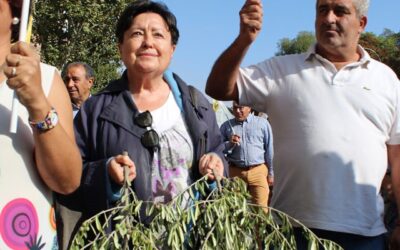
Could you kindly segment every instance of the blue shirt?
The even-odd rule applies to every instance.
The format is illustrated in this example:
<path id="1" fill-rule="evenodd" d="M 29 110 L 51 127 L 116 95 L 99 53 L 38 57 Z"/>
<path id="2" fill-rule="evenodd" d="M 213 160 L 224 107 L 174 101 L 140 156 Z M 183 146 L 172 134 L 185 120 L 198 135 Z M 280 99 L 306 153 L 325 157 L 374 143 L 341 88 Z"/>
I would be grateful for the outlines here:
<path id="1" fill-rule="evenodd" d="M 273 139 L 271 126 L 267 120 L 263 118 L 249 114 L 246 120 L 242 122 L 232 119 L 225 122 L 220 126 L 221 133 L 225 142 L 225 153 L 229 162 L 237 166 L 242 167 L 265 163 L 268 167 L 269 175 L 273 176 Z M 233 134 L 240 135 L 240 144 L 235 146 L 228 141 Z"/>

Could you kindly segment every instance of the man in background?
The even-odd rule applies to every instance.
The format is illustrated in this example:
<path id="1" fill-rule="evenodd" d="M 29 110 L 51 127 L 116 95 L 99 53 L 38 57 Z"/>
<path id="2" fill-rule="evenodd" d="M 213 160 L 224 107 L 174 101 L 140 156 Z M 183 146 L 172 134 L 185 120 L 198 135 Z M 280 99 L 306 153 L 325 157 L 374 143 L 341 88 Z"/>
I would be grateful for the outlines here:
<path id="1" fill-rule="evenodd" d="M 84 101 L 86 101 L 90 96 L 90 90 L 94 84 L 95 78 L 93 69 L 87 64 L 83 62 L 73 62 L 68 64 L 65 68 L 63 72 L 63 79 L 68 91 L 71 100 L 73 111 L 74 118 Z"/>
<path id="2" fill-rule="evenodd" d="M 247 183 L 249 191 L 252 196 L 253 202 L 263 207 L 266 212 L 268 211 L 269 188 L 273 183 L 273 169 L 272 165 L 273 151 L 273 140 L 271 128 L 268 121 L 264 118 L 253 115 L 249 106 L 240 106 L 237 102 L 233 102 L 233 113 L 235 118 L 227 121 L 222 124 L 220 129 L 226 146 L 226 157 L 229 163 L 229 169 L 230 177 L 239 177 Z"/>

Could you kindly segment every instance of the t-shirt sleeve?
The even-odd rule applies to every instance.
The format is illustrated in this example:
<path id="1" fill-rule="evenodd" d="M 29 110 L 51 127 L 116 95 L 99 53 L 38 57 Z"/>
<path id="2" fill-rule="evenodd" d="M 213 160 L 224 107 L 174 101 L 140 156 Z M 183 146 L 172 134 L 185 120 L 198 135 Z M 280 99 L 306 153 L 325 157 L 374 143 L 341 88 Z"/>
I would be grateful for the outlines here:
<path id="1" fill-rule="evenodd" d="M 238 92 L 239 98 L 239 104 L 243 105 L 247 105 L 257 110 L 262 112 L 266 112 L 266 97 L 268 97 L 270 87 L 273 79 L 269 67 L 270 62 L 268 60 L 258 64 L 243 68 L 239 68 L 239 75 L 237 81 Z"/>
<path id="2" fill-rule="evenodd" d="M 387 140 L 387 144 L 391 145 L 395 145 L 400 144 L 400 81 L 396 81 L 399 82 L 395 85 L 396 91 L 396 97 L 395 116 L 393 120 L 394 121 L 390 132 L 390 136 L 388 142 Z"/>

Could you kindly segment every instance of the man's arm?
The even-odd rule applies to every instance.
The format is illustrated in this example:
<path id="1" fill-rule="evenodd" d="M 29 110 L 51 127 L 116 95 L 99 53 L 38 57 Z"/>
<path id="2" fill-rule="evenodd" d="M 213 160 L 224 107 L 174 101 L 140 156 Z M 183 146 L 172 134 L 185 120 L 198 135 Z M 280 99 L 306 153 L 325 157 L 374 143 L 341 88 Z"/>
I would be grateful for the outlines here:
<path id="1" fill-rule="evenodd" d="M 215 99 L 224 100 L 233 100 L 238 101 L 238 90 L 236 84 L 240 65 L 245 55 L 251 44 L 256 38 L 261 29 L 262 23 L 263 13 L 261 0 L 247 0 L 242 8 L 240 12 L 240 33 L 233 43 L 224 51 L 216 61 L 207 80 L 206 89 L 206 93 Z"/>
<path id="2" fill-rule="evenodd" d="M 220 130 L 222 138 L 224 145 L 224 151 L 223 151 L 225 155 L 226 156 L 232 153 L 233 147 L 233 145 L 230 140 L 231 136 L 232 133 L 230 129 L 229 120 L 227 120 L 220 126 Z"/>
<path id="3" fill-rule="evenodd" d="M 265 120 L 265 126 L 264 139 L 265 159 L 265 163 L 267 164 L 268 168 L 268 175 L 270 176 L 274 176 L 273 160 L 274 156 L 274 149 L 272 131 L 271 126 L 267 120 Z"/>
<path id="4" fill-rule="evenodd" d="M 389 164 L 391 168 L 392 186 L 394 193 L 397 206 L 398 208 L 400 205 L 400 145 L 387 145 L 388 149 L 388 156 Z M 397 222 L 396 221 L 396 226 L 393 232 L 392 236 L 391 245 L 391 249 L 400 249 L 400 227 L 399 218 Z M 398 210 L 398 212 L 398 217 L 400 214 Z"/>

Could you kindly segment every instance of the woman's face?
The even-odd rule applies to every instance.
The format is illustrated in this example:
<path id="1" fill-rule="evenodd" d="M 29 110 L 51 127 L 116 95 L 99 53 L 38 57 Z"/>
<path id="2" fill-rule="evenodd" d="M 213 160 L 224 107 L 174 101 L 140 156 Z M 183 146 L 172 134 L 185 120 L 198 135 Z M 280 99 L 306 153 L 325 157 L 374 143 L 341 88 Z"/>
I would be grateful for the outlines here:
<path id="1" fill-rule="evenodd" d="M 170 63 L 175 47 L 172 43 L 171 34 L 165 21 L 159 14 L 149 12 L 137 15 L 133 20 L 129 29 L 124 33 L 123 42 L 119 46 L 119 50 L 122 60 L 127 68 L 136 72 L 145 74 L 152 73 L 162 75 Z"/>

